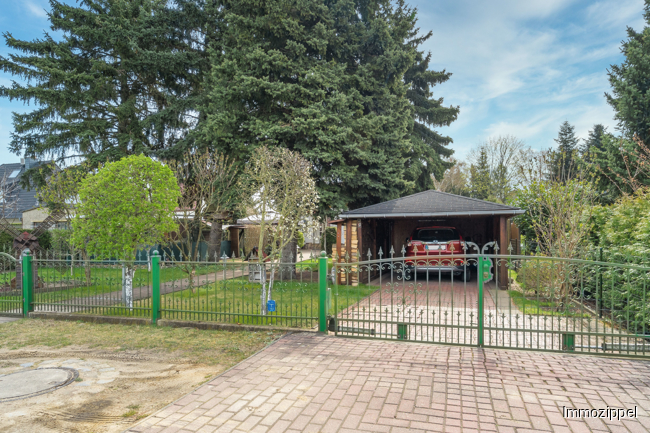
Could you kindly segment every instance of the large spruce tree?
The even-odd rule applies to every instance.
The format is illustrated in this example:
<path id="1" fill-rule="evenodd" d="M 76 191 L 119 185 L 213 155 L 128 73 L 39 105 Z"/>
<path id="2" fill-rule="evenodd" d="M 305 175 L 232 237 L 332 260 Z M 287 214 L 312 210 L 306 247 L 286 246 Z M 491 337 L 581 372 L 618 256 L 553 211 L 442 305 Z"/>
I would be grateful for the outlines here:
<path id="1" fill-rule="evenodd" d="M 586 163 L 590 163 L 592 161 L 594 152 L 598 150 L 602 150 L 603 146 L 602 144 L 603 136 L 606 132 L 606 127 L 601 124 L 595 124 L 593 129 L 589 131 L 587 139 L 583 143 L 579 150 L 582 158 Z"/>
<path id="2" fill-rule="evenodd" d="M 492 187 L 492 181 L 488 159 L 487 149 L 483 146 L 479 148 L 478 155 L 476 159 L 476 163 L 470 166 L 470 197 L 485 200 L 490 198 Z"/>
<path id="3" fill-rule="evenodd" d="M 448 79 L 449 73 L 428 71 L 429 57 L 418 51 L 418 46 L 425 38 L 415 36 L 416 13 L 401 2 L 356 0 L 280 0 L 262 3 L 252 0 L 223 2 L 223 23 L 220 39 L 214 46 L 211 86 L 212 90 L 203 109 L 207 117 L 201 128 L 201 139 L 235 157 L 246 160 L 254 148 L 262 144 L 284 146 L 301 152 L 313 165 L 321 198 L 321 212 L 332 215 L 343 209 L 354 208 L 393 198 L 429 186 L 431 173 L 441 176 L 448 165 L 440 158 L 452 153 L 444 147 L 452 140 L 430 129 L 428 125 L 447 125 L 456 118 L 459 108 L 442 106 L 442 100 L 432 98 L 431 86 Z"/>
<path id="4" fill-rule="evenodd" d="M 554 139 L 558 146 L 554 153 L 552 169 L 552 177 L 557 180 L 563 182 L 573 177 L 576 169 L 576 155 L 578 144 L 578 139 L 575 134 L 575 128 L 568 121 L 564 121 L 561 125 L 558 134 L 558 138 Z"/>
<path id="5" fill-rule="evenodd" d="M 201 32 L 205 19 L 202 5 L 195 1 L 139 0 L 81 0 L 78 5 L 68 5 L 56 0 L 50 0 L 51 10 L 48 14 L 52 31 L 62 33 L 60 39 L 47 34 L 41 39 L 30 41 L 18 40 L 8 33 L 4 34 L 7 45 L 19 52 L 0 59 L 0 68 L 19 78 L 11 87 L 0 87 L 0 95 L 15 100 L 35 103 L 35 109 L 24 114 L 13 113 L 14 130 L 10 147 L 13 152 L 37 158 L 53 158 L 82 157 L 96 163 L 142 153 L 150 155 L 173 147 L 196 122 L 193 117 L 197 92 L 203 80 L 201 74 L 208 64 L 200 46 L 205 36 Z"/>
<path id="6" fill-rule="evenodd" d="M 612 90 L 611 94 L 606 94 L 607 101 L 614 109 L 619 128 L 627 139 L 632 139 L 636 133 L 645 144 L 650 144 L 650 97 L 650 27 L 646 25 L 642 31 L 638 32 L 630 27 L 627 28 L 628 39 L 622 43 L 621 50 L 625 57 L 624 62 L 620 65 L 611 65 L 608 75 Z M 650 0 L 645 0 L 644 16 L 646 23 L 650 23 Z"/>

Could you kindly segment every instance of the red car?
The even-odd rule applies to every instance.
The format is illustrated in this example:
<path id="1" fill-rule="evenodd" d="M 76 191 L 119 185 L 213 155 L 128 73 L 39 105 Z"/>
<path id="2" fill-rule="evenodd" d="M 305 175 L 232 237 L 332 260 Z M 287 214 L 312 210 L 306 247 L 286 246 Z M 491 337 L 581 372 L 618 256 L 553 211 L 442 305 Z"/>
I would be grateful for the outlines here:
<path id="1" fill-rule="evenodd" d="M 415 272 L 437 272 L 453 274 L 454 278 L 463 281 L 471 281 L 474 268 L 461 257 L 450 258 L 450 256 L 462 256 L 465 252 L 464 248 L 465 242 L 455 227 L 435 226 L 416 228 L 408 240 L 408 244 L 405 261 L 407 268 L 406 279 L 413 278 Z M 466 254 L 472 254 L 468 250 Z"/>

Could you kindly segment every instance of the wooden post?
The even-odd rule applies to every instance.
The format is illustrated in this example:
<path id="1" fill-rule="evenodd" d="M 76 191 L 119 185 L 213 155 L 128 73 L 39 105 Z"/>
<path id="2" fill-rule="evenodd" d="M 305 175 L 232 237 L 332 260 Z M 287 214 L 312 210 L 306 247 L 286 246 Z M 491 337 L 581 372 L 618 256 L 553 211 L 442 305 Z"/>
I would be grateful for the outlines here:
<path id="1" fill-rule="evenodd" d="M 351 220 L 350 223 L 350 263 L 354 263 L 358 262 L 359 249 L 361 244 L 360 239 L 360 229 L 359 231 L 360 221 L 358 220 Z M 358 286 L 359 275 L 358 274 L 358 266 L 350 266 L 350 284 L 353 286 Z"/>
<path id="2" fill-rule="evenodd" d="M 353 261 L 352 260 L 351 248 L 352 242 L 352 220 L 350 218 L 346 221 L 345 240 L 346 241 L 345 248 L 345 253 L 347 254 L 349 262 Z M 351 268 L 347 266 L 346 270 L 345 281 L 346 285 L 350 285 L 350 279 L 351 271 L 350 273 Z"/>
<path id="3" fill-rule="evenodd" d="M 334 256 L 334 249 L 333 252 L 333 261 L 336 261 L 338 263 L 342 262 L 341 257 L 341 240 L 343 228 L 342 222 L 337 222 L 337 239 L 335 249 L 336 256 Z M 342 281 L 342 273 L 339 268 L 336 278 L 337 279 L 336 283 L 341 285 Z"/>
<path id="4" fill-rule="evenodd" d="M 372 255 L 372 259 L 376 259 L 377 257 L 377 223 L 375 219 L 373 219 L 372 222 L 372 249 L 371 253 Z"/>
<path id="5" fill-rule="evenodd" d="M 234 253 L 235 257 L 239 257 L 240 256 L 239 251 L 239 228 L 233 227 L 229 227 L 230 235 L 231 249 Z"/>

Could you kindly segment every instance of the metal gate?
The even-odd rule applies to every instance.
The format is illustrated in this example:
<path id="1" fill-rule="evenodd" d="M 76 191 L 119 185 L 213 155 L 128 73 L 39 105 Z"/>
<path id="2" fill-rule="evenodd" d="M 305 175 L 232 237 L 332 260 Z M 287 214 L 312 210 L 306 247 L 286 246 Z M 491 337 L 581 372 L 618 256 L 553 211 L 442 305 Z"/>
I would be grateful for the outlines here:
<path id="1" fill-rule="evenodd" d="M 6 253 L 0 253 L 0 316 L 21 316 L 23 313 L 23 296 L 22 291 L 21 264 L 13 257 Z"/>
<path id="2" fill-rule="evenodd" d="M 650 267 L 630 264 L 536 256 L 498 254 L 498 247 L 490 253 L 484 248 L 482 254 L 461 254 L 444 257 L 432 256 L 415 262 L 404 255 L 398 258 L 391 257 L 365 261 L 351 261 L 348 256 L 342 263 L 332 263 L 326 302 L 328 331 L 336 336 L 385 339 L 486 347 L 639 356 L 650 357 Z"/>

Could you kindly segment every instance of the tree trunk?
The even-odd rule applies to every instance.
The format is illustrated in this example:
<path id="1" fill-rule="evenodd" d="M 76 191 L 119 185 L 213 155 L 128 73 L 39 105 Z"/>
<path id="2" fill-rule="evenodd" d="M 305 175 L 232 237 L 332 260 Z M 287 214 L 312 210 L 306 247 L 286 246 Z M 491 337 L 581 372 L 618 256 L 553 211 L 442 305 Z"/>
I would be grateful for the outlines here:
<path id="1" fill-rule="evenodd" d="M 297 260 L 297 243 L 295 238 L 292 238 L 283 248 L 281 252 L 280 267 L 280 280 L 283 281 L 289 280 L 295 275 L 296 269 L 295 264 Z"/>
<path id="2" fill-rule="evenodd" d="M 133 281 L 135 270 L 132 266 L 123 266 L 122 271 L 122 286 L 123 302 L 127 308 L 132 309 L 133 307 Z"/>
<path id="3" fill-rule="evenodd" d="M 260 272 L 261 288 L 261 308 L 260 310 L 262 315 L 267 315 L 267 296 L 266 287 L 267 289 L 266 282 L 266 272 L 265 267 L 260 260 L 257 265 Z"/>
<path id="4" fill-rule="evenodd" d="M 82 257 L 84 265 L 84 269 L 86 282 L 86 285 L 89 286 L 91 285 L 91 268 L 89 260 L 89 257 L 86 250 L 84 248 L 82 251 Z M 74 257 L 74 255 L 71 256 Z"/>
<path id="5" fill-rule="evenodd" d="M 209 260 L 216 259 L 217 263 L 220 259 L 220 251 L 222 232 L 222 223 L 221 219 L 213 219 L 211 227 L 208 242 L 208 256 Z"/>

